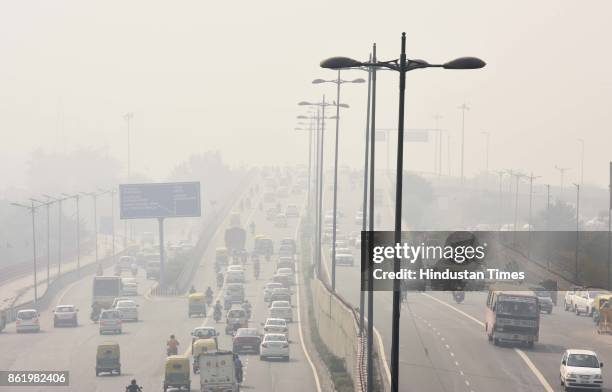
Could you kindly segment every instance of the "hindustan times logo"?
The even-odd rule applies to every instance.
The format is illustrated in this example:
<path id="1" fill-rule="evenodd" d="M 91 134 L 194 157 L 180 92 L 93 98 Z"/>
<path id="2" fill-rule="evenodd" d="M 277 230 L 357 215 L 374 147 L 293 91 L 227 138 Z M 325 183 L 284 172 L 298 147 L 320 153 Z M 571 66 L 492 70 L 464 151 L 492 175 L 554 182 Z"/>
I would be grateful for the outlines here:
<path id="1" fill-rule="evenodd" d="M 372 250 L 372 262 L 379 264 L 387 260 L 407 261 L 414 264 L 417 260 L 440 260 L 442 259 L 452 261 L 458 264 L 462 264 L 467 261 L 482 261 L 486 255 L 486 243 L 477 246 L 467 245 L 455 246 L 447 245 L 443 246 L 439 245 L 427 245 L 424 243 L 417 245 L 402 244 L 398 243 L 394 246 L 374 246 Z"/>

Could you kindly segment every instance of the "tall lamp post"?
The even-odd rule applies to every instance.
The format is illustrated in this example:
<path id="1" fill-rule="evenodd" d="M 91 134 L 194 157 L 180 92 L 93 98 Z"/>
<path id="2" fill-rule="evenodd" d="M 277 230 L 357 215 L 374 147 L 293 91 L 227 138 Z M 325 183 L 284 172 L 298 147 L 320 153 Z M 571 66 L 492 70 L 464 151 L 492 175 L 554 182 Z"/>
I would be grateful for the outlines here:
<path id="1" fill-rule="evenodd" d="M 470 109 L 464 102 L 458 109 L 462 111 L 462 119 L 461 142 L 461 163 L 460 168 L 461 182 L 462 186 L 464 182 L 464 161 L 465 139 L 465 112 L 469 110 Z"/>
<path id="2" fill-rule="evenodd" d="M 53 202 L 48 201 L 46 202 L 41 201 L 34 198 L 30 198 L 29 201 L 40 204 L 37 206 L 40 207 L 45 206 L 46 210 L 46 239 L 47 245 L 46 243 L 47 261 L 47 274 L 46 278 L 47 290 L 50 283 L 50 266 L 51 262 L 50 239 L 50 209 Z"/>
<path id="3" fill-rule="evenodd" d="M 579 283 L 579 251 L 580 229 L 579 217 L 580 211 L 580 184 L 574 183 L 576 190 L 576 229 L 575 252 L 575 280 L 578 285 Z"/>
<path id="4" fill-rule="evenodd" d="M 99 194 L 95 192 L 91 192 L 87 193 L 83 192 L 80 194 L 92 197 L 93 203 L 93 216 L 94 220 L 93 224 L 94 228 L 95 255 L 95 260 L 98 265 L 99 270 L 102 267 L 99 261 L 98 250 L 98 236 L 97 213 L 97 198 Z"/>
<path id="5" fill-rule="evenodd" d="M 406 73 L 413 70 L 425 68 L 466 69 L 475 69 L 484 67 L 485 63 L 480 59 L 472 57 L 461 58 L 442 64 L 430 64 L 422 60 L 410 60 L 406 58 L 406 35 L 402 32 L 400 58 L 391 61 L 368 63 L 370 62 L 362 62 L 346 57 L 333 57 L 321 62 L 321 67 L 331 69 L 356 68 L 367 66 L 381 67 L 399 72 L 399 107 L 397 153 L 396 180 L 395 234 L 395 243 L 401 243 L 402 205 L 403 155 L 405 83 Z M 393 287 L 393 302 L 391 356 L 391 392 L 398 392 L 399 388 L 399 335 L 400 313 L 400 280 L 394 280 Z M 399 264 L 397 258 L 394 262 L 394 272 L 399 271 Z"/>
<path id="6" fill-rule="evenodd" d="M 131 138 L 130 134 L 131 130 L 131 122 L 134 116 L 133 112 L 129 112 L 125 114 L 124 113 L 123 117 L 127 124 L 127 182 L 129 183 L 131 179 Z M 128 229 L 128 220 L 125 220 L 124 225 L 124 249 L 127 249 Z"/>
<path id="7" fill-rule="evenodd" d="M 79 202 L 80 196 L 78 193 L 73 195 L 66 194 L 65 192 L 61 194 L 66 197 L 66 199 L 70 198 L 74 198 L 75 202 L 76 216 L 76 231 L 77 249 L 76 253 L 77 261 L 77 276 L 81 277 L 80 276 L 80 231 L 81 233 L 80 224 L 80 204 Z"/>
<path id="8" fill-rule="evenodd" d="M 63 214 L 62 209 L 62 202 L 66 200 L 68 197 L 59 198 L 44 194 L 45 197 L 50 200 L 53 200 L 58 203 L 58 254 L 57 275 L 56 279 L 59 279 L 61 276 L 62 249 L 62 218 Z"/>
<path id="9" fill-rule="evenodd" d="M 35 206 L 32 200 L 30 205 L 12 202 L 11 205 L 22 208 L 26 209 L 30 212 L 31 216 L 32 228 L 32 235 L 33 257 L 33 267 L 34 289 L 34 304 L 36 305 L 38 300 L 37 281 L 37 263 L 36 240 L 36 236 L 35 217 L 36 209 L 42 205 Z"/>
<path id="10" fill-rule="evenodd" d="M 583 186 L 584 184 L 584 179 L 583 181 L 584 173 L 584 168 L 585 148 L 585 140 L 581 138 L 576 139 L 580 144 L 581 145 L 580 158 L 580 185 Z"/>
<path id="11" fill-rule="evenodd" d="M 324 126 L 326 118 L 333 118 L 325 116 L 325 108 L 329 106 L 334 106 L 334 103 L 325 102 L 325 95 L 323 95 L 321 102 L 315 102 L 301 101 L 297 104 L 300 106 L 313 106 L 321 109 L 320 124 L 320 141 L 317 148 L 319 153 L 318 164 L 318 169 L 319 173 L 318 178 L 318 186 L 317 205 L 318 209 L 317 216 L 317 232 L 316 236 L 317 258 L 317 274 L 321 274 L 321 268 L 322 252 L 321 248 L 322 222 L 322 213 L 323 177 L 324 148 Z"/>
<path id="12" fill-rule="evenodd" d="M 337 89 L 336 104 L 336 118 L 335 141 L 334 164 L 333 206 L 332 229 L 332 280 L 331 278 L 332 291 L 335 291 L 336 277 L 336 238 L 337 216 L 337 183 L 338 161 L 339 135 L 340 107 L 348 108 L 348 105 L 342 104 L 340 102 L 340 93 L 342 84 L 351 83 L 365 83 L 364 79 L 360 78 L 352 80 L 345 80 L 340 78 L 340 69 L 337 72 L 337 79 L 333 80 L 316 79 L 311 83 L 315 84 L 332 83 L 336 84 Z"/>

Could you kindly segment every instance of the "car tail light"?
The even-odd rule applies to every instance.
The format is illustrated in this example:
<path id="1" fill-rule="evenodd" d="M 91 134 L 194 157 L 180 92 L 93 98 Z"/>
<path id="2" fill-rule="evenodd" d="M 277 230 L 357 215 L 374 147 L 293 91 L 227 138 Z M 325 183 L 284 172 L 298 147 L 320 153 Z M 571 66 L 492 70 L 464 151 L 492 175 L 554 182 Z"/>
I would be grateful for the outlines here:
<path id="1" fill-rule="evenodd" d="M 16 321 L 16 325 L 20 325 L 21 324 L 21 320 L 17 319 Z"/>

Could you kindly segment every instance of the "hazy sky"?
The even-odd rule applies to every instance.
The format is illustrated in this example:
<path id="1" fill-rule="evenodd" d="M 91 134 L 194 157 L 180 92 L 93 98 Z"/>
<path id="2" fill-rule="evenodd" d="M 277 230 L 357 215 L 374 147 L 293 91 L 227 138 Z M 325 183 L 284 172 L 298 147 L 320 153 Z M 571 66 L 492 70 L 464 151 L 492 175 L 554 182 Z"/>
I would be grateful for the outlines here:
<path id="1" fill-rule="evenodd" d="M 451 132 L 453 173 L 458 172 L 461 115 L 457 107 L 465 101 L 471 108 L 466 117 L 466 174 L 471 175 L 484 170 L 484 131 L 491 132 L 491 169 L 514 168 L 544 176 L 538 181 L 559 183 L 554 164 L 570 168 L 566 184 L 579 178 L 579 137 L 586 140 L 585 182 L 607 185 L 611 150 L 612 55 L 610 49 L 612 1 L 495 0 L 396 2 L 318 1 L 179 1 L 46 1 L 5 1 L 0 4 L 0 133 L 0 172 L 4 187 L 21 186 L 28 155 L 39 146 L 50 151 L 69 151 L 80 146 L 106 147 L 121 161 L 126 158 L 126 127 L 121 114 L 133 111 L 133 169 L 160 179 L 190 153 L 218 148 L 230 164 L 298 163 L 305 159 L 305 135 L 294 132 L 295 116 L 305 112 L 295 104 L 301 100 L 317 100 L 324 92 L 332 100 L 335 96 L 334 85 L 311 85 L 313 77 L 334 78 L 334 72 L 318 68 L 319 61 L 334 54 L 366 59 L 372 42 L 377 42 L 381 60 L 398 57 L 401 31 L 407 31 L 409 57 L 441 62 L 463 55 L 479 56 L 487 62 L 486 69 L 474 71 L 421 70 L 408 74 L 406 124 L 408 128 L 434 127 L 433 114 L 443 115 L 440 126 Z M 341 120 L 341 163 L 357 166 L 361 161 L 366 92 L 365 85 L 346 85 L 341 100 L 351 105 Z M 389 72 L 379 75 L 378 118 L 380 127 L 395 127 L 397 122 L 397 74 Z M 406 167 L 431 171 L 433 144 L 410 144 L 406 151 Z M 347 78 L 365 77 L 361 71 L 345 72 Z"/>

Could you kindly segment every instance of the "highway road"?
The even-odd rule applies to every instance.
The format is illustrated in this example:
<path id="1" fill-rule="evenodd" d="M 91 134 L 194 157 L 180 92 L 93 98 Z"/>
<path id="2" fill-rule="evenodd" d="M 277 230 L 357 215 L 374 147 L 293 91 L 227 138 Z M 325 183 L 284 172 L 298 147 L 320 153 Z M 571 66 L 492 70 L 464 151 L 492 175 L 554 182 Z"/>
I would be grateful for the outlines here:
<path id="1" fill-rule="evenodd" d="M 147 391 L 162 390 L 165 353 L 165 343 L 170 334 L 175 334 L 180 343 L 179 352 L 188 352 L 191 330 L 200 325 L 213 325 L 222 333 L 219 344 L 221 348 L 231 349 L 231 338 L 223 334 L 224 323 L 215 324 L 211 309 L 207 318 L 187 318 L 187 297 L 160 298 L 143 295 L 153 285 L 153 281 L 146 281 L 142 270 L 138 276 L 140 295 L 135 299 L 139 305 L 140 322 L 124 323 L 124 332 L 120 335 L 101 336 L 98 332 L 98 325 L 88 320 L 91 301 L 92 277 L 87 277 L 67 287 L 59 296 L 56 303 L 74 304 L 80 309 L 79 326 L 75 328 L 52 328 L 52 312 L 43 312 L 41 316 L 42 332 L 16 335 L 14 323 L 1 333 L 2 349 L 0 353 L 0 369 L 25 370 L 70 370 L 71 387 L 56 387 L 53 391 L 122 391 L 133 377 Z M 243 389 L 259 391 L 317 391 L 316 376 L 305 354 L 304 348 L 299 338 L 299 323 L 295 321 L 290 325 L 291 349 L 291 358 L 289 362 L 261 361 L 257 355 L 241 355 L 245 367 Z M 250 263 L 247 268 L 246 298 L 253 304 L 253 316 L 249 325 L 261 328 L 259 324 L 265 321 L 268 311 L 263 299 L 263 285 L 274 275 L 274 258 L 268 263 L 263 259 L 260 278 L 255 281 Z M 96 346 L 101 342 L 109 340 L 119 342 L 121 349 L 122 376 L 94 376 Z M 200 262 L 200 266 L 193 280 L 195 287 L 203 291 L 210 285 L 218 296 L 214 268 L 215 248 L 223 245 L 223 231 L 227 226 L 228 221 L 218 230 Z M 272 223 L 265 220 L 264 211 L 253 209 L 241 213 L 244 226 L 252 219 L 257 223 L 257 233 L 265 234 L 277 241 L 285 237 L 294 237 L 299 220 L 291 219 L 287 228 L 275 228 Z M 288 200 L 302 206 L 304 195 L 293 196 Z M 192 390 L 199 390 L 199 376 L 192 376 Z M 38 391 L 44 388 L 21 387 L 20 391 Z M 247 248 L 252 249 L 252 237 L 248 235 Z M 299 310 L 297 305 L 294 310 L 294 321 Z M 0 390 L 12 390 L 1 386 Z M 113 274 L 109 268 L 105 273 Z"/>
<path id="2" fill-rule="evenodd" d="M 489 343 L 484 332 L 484 317 L 486 293 L 467 293 L 465 302 L 456 305 L 449 292 L 430 292 L 426 293 L 409 293 L 407 302 L 402 307 L 400 339 L 400 386 L 402 391 L 429 391 L 434 392 L 463 391 L 467 392 L 492 391 L 560 391 L 559 368 L 562 352 L 568 348 L 582 348 L 596 351 L 604 363 L 612 363 L 612 337 L 597 334 L 593 322 L 590 318 L 563 311 L 562 305 L 555 307 L 551 315 L 541 314 L 540 341 L 531 349 L 512 347 L 496 347 Z M 361 230 L 361 226 L 354 222 L 355 213 L 362 209 L 362 192 L 359 184 L 352 185 L 346 176 L 339 176 L 339 205 L 345 217 L 339 221 L 339 229 L 344 233 Z M 392 297 L 390 292 L 375 292 L 375 327 L 382 342 L 388 363 L 390 359 Z M 360 285 L 358 262 L 354 267 L 337 267 L 337 291 L 358 308 Z M 393 230 L 393 200 L 389 197 L 377 203 L 376 210 L 380 217 L 375 230 Z M 330 244 L 323 244 L 326 270 L 331 274 L 331 259 Z M 612 390 L 612 373 L 604 369 L 604 390 Z M 324 197 L 325 211 L 332 209 L 332 194 L 328 191 Z M 385 187 L 387 195 L 388 184 L 379 180 L 377 187 Z M 354 250 L 356 262 L 359 258 L 359 248 Z M 563 293 L 558 293 L 561 300 Z"/>

